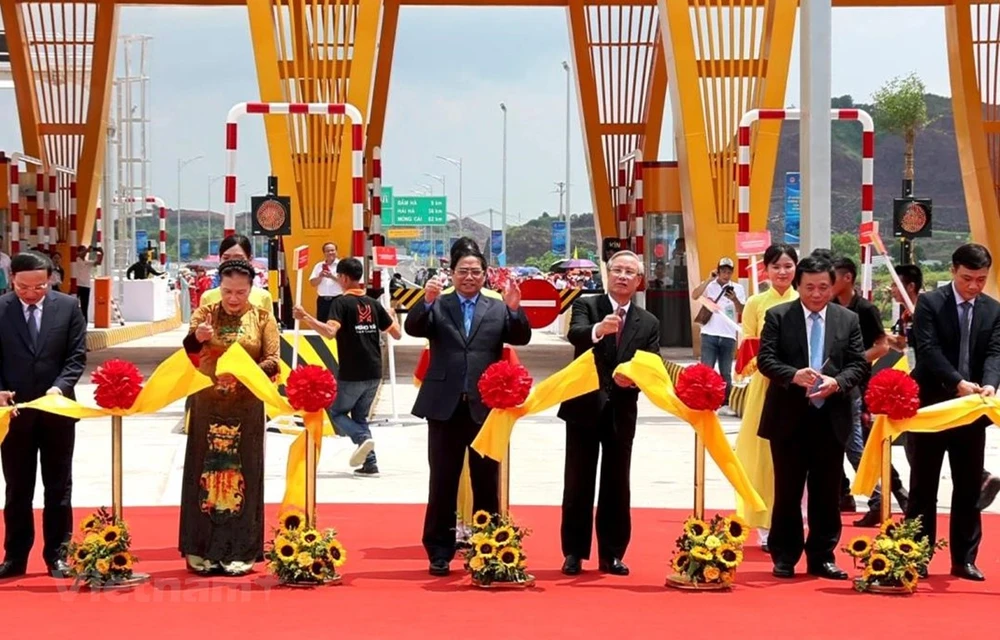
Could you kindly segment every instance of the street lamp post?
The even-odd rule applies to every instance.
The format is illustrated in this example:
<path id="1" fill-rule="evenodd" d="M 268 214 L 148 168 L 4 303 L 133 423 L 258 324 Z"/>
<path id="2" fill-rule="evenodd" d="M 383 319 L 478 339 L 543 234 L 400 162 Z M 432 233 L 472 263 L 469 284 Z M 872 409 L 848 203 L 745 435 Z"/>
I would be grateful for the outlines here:
<path id="1" fill-rule="evenodd" d="M 570 197 L 570 116 L 571 90 L 571 78 L 570 67 L 567 61 L 563 61 L 562 66 L 566 73 L 566 98 L 565 165 L 565 201 L 566 257 L 571 257 L 571 220 Z"/>
<path id="2" fill-rule="evenodd" d="M 207 248 L 207 257 L 211 255 L 212 215 L 211 207 L 212 195 L 212 187 L 214 183 L 224 178 L 224 175 L 213 176 L 209 175 L 208 178 L 208 202 L 207 207 L 208 225 Z"/>
<path id="3" fill-rule="evenodd" d="M 447 199 L 446 182 L 446 176 L 424 172 L 423 175 L 431 178 L 439 182 L 442 188 L 442 194 Z M 431 243 L 431 248 L 430 255 L 436 257 L 434 233 L 433 226 L 428 226 L 428 233 Z M 447 205 L 445 208 L 445 224 L 442 230 L 442 246 L 446 245 L 448 235 L 447 226 L 448 222 L 447 215 Z M 433 187 L 427 186 L 430 196 L 434 195 Z M 459 232 L 461 235 L 461 224 L 459 224 Z"/>
<path id="4" fill-rule="evenodd" d="M 501 254 L 506 262 L 506 236 L 507 226 L 506 213 L 507 209 L 506 202 L 507 180 L 507 108 L 504 102 L 500 102 L 500 108 L 503 114 L 502 141 L 502 191 L 501 214 Z"/>
<path id="5" fill-rule="evenodd" d="M 178 158 L 177 165 L 177 198 L 175 202 L 177 219 L 177 260 L 179 266 L 181 261 L 181 251 L 180 247 L 181 243 L 181 172 L 184 167 L 198 160 L 203 158 L 203 155 L 199 155 L 183 160 Z"/>
<path id="6" fill-rule="evenodd" d="M 459 205 L 458 228 L 459 236 L 463 235 L 463 160 L 461 157 L 457 159 L 438 155 L 437 158 L 450 164 L 458 168 L 459 176 Z"/>

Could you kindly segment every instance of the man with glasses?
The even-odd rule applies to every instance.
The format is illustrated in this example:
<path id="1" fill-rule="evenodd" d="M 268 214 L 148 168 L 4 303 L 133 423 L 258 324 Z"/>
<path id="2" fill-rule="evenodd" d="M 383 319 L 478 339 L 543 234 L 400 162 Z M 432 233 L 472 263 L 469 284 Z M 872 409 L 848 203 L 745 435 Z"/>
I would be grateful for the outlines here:
<path id="1" fill-rule="evenodd" d="M 639 349 L 659 355 L 659 320 L 632 302 L 643 276 L 643 264 L 635 252 L 619 251 L 608 262 L 608 294 L 578 299 L 573 305 L 571 324 L 567 338 L 574 345 L 575 357 L 592 350 L 600 381 L 600 389 L 562 404 L 557 416 L 566 422 L 567 437 L 562 508 L 561 543 L 565 558 L 562 573 L 575 576 L 582 571 L 582 560 L 589 559 L 592 544 L 593 514 L 598 457 L 601 452 L 601 480 L 596 519 L 597 544 L 600 570 L 615 575 L 629 575 L 629 569 L 622 561 L 631 536 L 630 503 L 630 462 L 636 424 L 638 390 L 630 380 L 613 372 L 618 364 L 631 360 Z"/>
<path id="2" fill-rule="evenodd" d="M 53 263 L 41 253 L 27 252 L 15 256 L 11 262 L 12 292 L 0 296 L 0 407 L 30 401 L 46 395 L 61 395 L 74 399 L 74 388 L 84 371 L 86 362 L 85 323 L 77 299 L 51 290 L 48 283 L 53 270 Z M 0 448 L 0 457 L 6 486 L 4 560 L 0 567 L 0 579 L 24 575 L 35 535 L 32 505 L 39 457 L 44 488 L 43 534 L 44 538 L 43 558 L 52 577 L 68 576 L 63 546 L 72 536 L 71 476 L 76 420 L 28 409 L 21 411 L 11 421 L 9 431 Z"/>
<path id="3" fill-rule="evenodd" d="M 478 392 L 478 381 L 487 367 L 501 359 L 504 344 L 523 345 L 530 341 L 531 329 L 524 311 L 520 307 L 521 295 L 517 283 L 510 281 L 501 301 L 482 294 L 488 264 L 480 252 L 470 247 L 453 252 L 454 293 L 442 294 L 442 283 L 437 276 L 425 283 L 423 303 L 417 305 L 408 313 L 405 324 L 407 334 L 429 340 L 429 364 L 411 413 L 428 421 L 428 458 L 430 470 L 429 492 L 422 540 L 430 561 L 429 574 L 436 576 L 447 576 L 456 550 L 455 511 L 460 479 L 465 455 L 489 412 Z M 469 463 L 474 509 L 496 514 L 499 510 L 499 468 L 496 462 L 470 451 Z"/>

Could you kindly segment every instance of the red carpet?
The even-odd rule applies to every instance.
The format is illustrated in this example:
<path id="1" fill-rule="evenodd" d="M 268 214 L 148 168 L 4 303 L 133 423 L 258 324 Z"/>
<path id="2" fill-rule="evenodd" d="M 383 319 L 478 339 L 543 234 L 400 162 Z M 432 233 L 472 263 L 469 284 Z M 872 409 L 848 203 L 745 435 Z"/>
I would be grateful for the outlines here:
<path id="1" fill-rule="evenodd" d="M 176 508 L 134 508 L 126 511 L 141 571 L 152 574 L 152 582 L 131 592 L 93 593 L 68 591 L 68 583 L 43 576 L 38 539 L 29 577 L 0 583 L 4 638 L 41 638 L 78 636 L 85 630 L 125 637 L 161 638 L 196 637 L 286 637 L 288 633 L 313 632 L 317 638 L 434 638 L 491 637 L 524 638 L 637 637 L 678 637 L 679 633 L 748 638 L 884 638 L 891 628 L 909 628 L 908 637 L 953 637 L 994 627 L 991 613 L 1000 595 L 1000 516 L 984 517 L 985 539 L 978 563 L 989 579 L 982 584 L 948 578 L 948 551 L 938 556 L 915 596 L 903 597 L 857 594 L 848 583 L 804 578 L 778 582 L 770 576 L 770 562 L 758 548 L 749 547 L 734 590 L 728 593 L 682 593 L 663 587 L 674 542 L 686 513 L 676 510 L 634 510 L 633 541 L 626 560 L 633 572 L 626 579 L 598 574 L 592 561 L 583 575 L 573 579 L 560 575 L 559 510 L 553 507 L 516 507 L 517 520 L 534 531 L 527 541 L 529 565 L 539 584 L 530 591 L 481 591 L 468 586 L 468 578 L 458 570 L 448 578 L 430 578 L 419 542 L 423 511 L 422 505 L 323 505 L 320 524 L 337 528 L 348 551 L 343 585 L 313 590 L 278 588 L 262 571 L 243 578 L 201 578 L 187 572 L 176 550 L 177 516 Z M 844 542 L 859 531 L 845 527 Z M 851 569 L 850 559 L 841 557 L 841 567 Z M 947 532 L 947 518 L 942 518 L 938 530 Z"/>

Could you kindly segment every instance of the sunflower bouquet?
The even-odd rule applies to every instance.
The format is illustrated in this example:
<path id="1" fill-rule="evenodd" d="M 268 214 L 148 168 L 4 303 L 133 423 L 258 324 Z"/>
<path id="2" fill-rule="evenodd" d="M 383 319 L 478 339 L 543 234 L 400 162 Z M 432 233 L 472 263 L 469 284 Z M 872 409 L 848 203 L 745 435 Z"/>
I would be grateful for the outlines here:
<path id="1" fill-rule="evenodd" d="M 747 538 L 749 530 L 745 522 L 736 516 L 725 517 L 717 515 L 709 522 L 691 516 L 685 523 L 683 532 L 676 542 L 676 549 L 672 562 L 673 574 L 669 580 L 676 584 L 685 584 L 695 587 L 702 586 L 728 587 L 735 581 L 737 567 L 743 562 L 743 544 Z"/>
<path id="2" fill-rule="evenodd" d="M 346 551 L 340 541 L 336 539 L 337 533 L 334 529 L 320 530 L 308 527 L 304 513 L 297 510 L 288 510 L 279 517 L 279 526 L 274 529 L 274 539 L 268 543 L 265 553 L 268 571 L 283 584 L 306 585 L 319 585 L 339 581 L 340 577 L 337 571 L 346 561 Z"/>
<path id="3" fill-rule="evenodd" d="M 946 543 L 943 539 L 932 545 L 926 536 L 918 539 L 920 528 L 920 517 L 895 522 L 890 519 L 883 523 L 880 532 L 874 539 L 864 536 L 855 537 L 843 550 L 854 558 L 855 566 L 863 568 L 862 575 L 854 581 L 855 589 L 862 592 L 880 588 L 897 589 L 912 593 L 916 589 L 921 572 L 926 570 L 934 551 L 945 547 Z"/>
<path id="4" fill-rule="evenodd" d="M 124 520 L 117 518 L 107 510 L 103 508 L 81 520 L 78 534 L 66 545 L 67 561 L 74 584 L 84 584 L 94 589 L 127 581 L 133 577 L 133 566 L 137 559 L 130 553 L 131 540 L 128 528 Z"/>
<path id="5" fill-rule="evenodd" d="M 523 539 L 531 533 L 526 529 L 517 527 L 508 516 L 494 516 L 481 509 L 472 515 L 471 534 L 465 541 L 467 545 L 464 556 L 465 569 L 471 574 L 474 584 L 486 586 L 496 583 L 521 584 L 530 584 L 533 579 L 526 571 L 526 556 L 523 549 Z"/>

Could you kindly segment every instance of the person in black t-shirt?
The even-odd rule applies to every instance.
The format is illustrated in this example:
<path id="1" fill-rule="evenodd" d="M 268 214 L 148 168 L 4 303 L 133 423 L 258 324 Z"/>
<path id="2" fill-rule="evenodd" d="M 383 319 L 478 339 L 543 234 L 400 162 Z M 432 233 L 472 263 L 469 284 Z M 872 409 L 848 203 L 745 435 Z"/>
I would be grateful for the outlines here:
<path id="1" fill-rule="evenodd" d="M 364 295 L 362 263 L 354 257 L 338 261 L 335 276 L 345 293 L 332 301 L 327 322 L 321 322 L 298 306 L 292 311 L 294 316 L 328 339 L 336 338 L 338 350 L 338 391 L 332 407 L 328 410 L 331 420 L 336 427 L 350 437 L 357 446 L 350 459 L 351 466 L 361 466 L 353 472 L 360 477 L 377 477 L 379 473 L 368 421 L 368 415 L 382 378 L 382 361 L 380 333 L 387 332 L 398 340 L 402 335 L 393 310 L 386 310 L 377 300 Z"/>
<path id="2" fill-rule="evenodd" d="M 844 306 L 858 315 L 860 323 L 866 360 L 871 364 L 889 352 L 889 343 L 878 308 L 856 291 L 857 265 L 849 258 L 839 258 L 833 261 L 837 276 L 834 288 L 834 302 Z M 867 429 L 862 427 L 864 385 L 853 393 L 853 421 L 852 432 L 846 447 L 846 455 L 853 468 L 857 470 L 863 452 Z M 855 526 L 877 526 L 880 522 L 881 487 L 876 486 L 868 500 L 869 512 L 854 522 Z M 903 486 L 899 475 L 893 468 L 892 475 L 892 491 L 904 512 L 908 501 L 908 496 Z M 845 475 L 842 482 L 843 489 L 842 508 L 849 502 L 853 506 L 854 500 L 850 493 L 850 485 Z"/>

